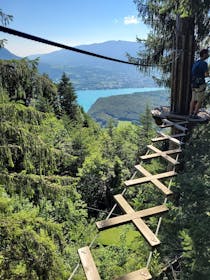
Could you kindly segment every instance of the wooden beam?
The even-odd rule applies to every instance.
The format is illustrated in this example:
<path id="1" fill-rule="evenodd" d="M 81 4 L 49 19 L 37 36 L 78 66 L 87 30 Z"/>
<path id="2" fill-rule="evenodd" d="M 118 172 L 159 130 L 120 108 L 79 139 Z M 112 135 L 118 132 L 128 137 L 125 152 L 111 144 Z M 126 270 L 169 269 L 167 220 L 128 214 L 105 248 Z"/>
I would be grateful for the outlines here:
<path id="1" fill-rule="evenodd" d="M 159 133 L 160 137 L 153 138 L 151 139 L 153 143 L 154 142 L 163 141 L 168 140 L 175 143 L 176 144 L 181 145 L 184 143 L 182 142 L 176 138 L 172 136 L 164 134 L 164 133 L 159 132 L 158 135 Z M 185 136 L 185 134 L 176 134 L 178 135 L 173 135 L 175 136 L 182 137 L 180 136 Z"/>
<path id="2" fill-rule="evenodd" d="M 120 277 L 114 280 L 147 280 L 152 279 L 152 277 L 147 268 L 142 268 L 142 269 L 135 271 L 132 272 L 126 275 Z"/>
<path id="3" fill-rule="evenodd" d="M 124 184 L 125 182 L 126 187 L 129 187 L 141 184 L 150 182 L 154 184 L 157 187 L 167 196 L 172 194 L 173 192 L 169 190 L 166 186 L 159 181 L 157 180 L 159 179 L 171 177 L 176 175 L 178 174 L 174 171 L 169 171 L 159 174 L 153 175 L 149 173 L 150 175 L 151 176 L 147 176 L 140 178 L 134 179 L 125 181 Z"/>
<path id="4" fill-rule="evenodd" d="M 99 230 L 101 230 L 115 226 L 121 224 L 131 221 L 138 218 L 150 217 L 154 215 L 164 213 L 168 211 L 168 208 L 164 205 L 159 205 L 161 206 L 157 206 L 142 210 L 134 212 L 127 214 L 120 215 L 109 219 L 96 222 L 96 225 Z"/>
<path id="5" fill-rule="evenodd" d="M 172 125 L 172 126 L 177 128 L 177 129 L 182 131 L 185 132 L 189 129 L 180 125 L 175 122 L 170 121 L 167 119 L 162 119 L 162 120 L 164 123 Z"/>
<path id="6" fill-rule="evenodd" d="M 161 179 L 170 177 L 178 175 L 177 174 L 176 172 L 172 170 L 173 171 L 169 171 L 158 174 L 152 175 L 150 172 L 150 176 L 147 176 L 135 179 L 131 179 L 123 182 L 126 184 L 124 185 L 129 186 L 139 184 L 141 184 L 149 182 L 153 179 Z M 138 165 L 134 166 L 137 168 L 138 168 Z"/>
<path id="7" fill-rule="evenodd" d="M 141 218 L 137 218 L 139 219 L 133 219 L 132 221 L 137 228 L 141 233 L 147 241 L 152 247 L 159 245 L 160 243 L 159 239 L 156 236 L 150 229 L 146 224 Z M 128 214 L 129 213 L 131 213 L 136 212 L 133 209 L 124 198 L 121 194 L 119 194 L 114 196 L 115 199 L 123 210 Z"/>
<path id="8" fill-rule="evenodd" d="M 175 165 L 179 164 L 179 162 L 174 159 L 164 152 L 160 150 L 152 145 L 147 145 L 148 148 L 153 151 L 157 153 L 160 153 L 160 156 L 164 158 L 164 159 L 168 161 L 172 164 Z"/>
<path id="9" fill-rule="evenodd" d="M 151 180 L 152 183 L 158 188 L 166 195 L 171 195 L 172 193 L 172 191 L 171 191 L 162 183 L 155 177 L 152 177 Z M 150 177 L 153 175 L 140 165 L 136 165 L 135 168 L 139 171 L 145 176 Z M 166 173 L 167 176 L 167 173 L 170 174 L 174 174 L 170 172 L 172 171 L 169 171 L 170 173 L 167 172 Z M 165 178 L 167 177 L 163 177 L 161 178 Z M 153 176 L 155 176 L 154 174 Z"/>
<path id="10" fill-rule="evenodd" d="M 174 121 L 173 123 L 170 123 L 166 124 L 164 123 L 158 127 L 163 128 L 173 127 L 174 125 Z M 175 121 L 176 125 L 178 124 L 179 125 L 185 124 L 189 124 L 189 121 L 180 121 L 182 122 L 178 121 L 180 122 L 176 122 Z"/>
<path id="11" fill-rule="evenodd" d="M 151 154 L 144 155 L 140 157 L 142 160 L 151 159 L 157 157 L 159 157 L 163 154 L 169 155 L 172 154 L 180 153 L 183 151 L 180 149 L 173 149 L 175 150 L 171 150 L 163 151 Z"/>
<path id="12" fill-rule="evenodd" d="M 78 249 L 78 251 L 81 261 L 83 267 L 87 280 L 101 280 L 97 269 L 91 254 L 90 250 L 88 246 Z"/>

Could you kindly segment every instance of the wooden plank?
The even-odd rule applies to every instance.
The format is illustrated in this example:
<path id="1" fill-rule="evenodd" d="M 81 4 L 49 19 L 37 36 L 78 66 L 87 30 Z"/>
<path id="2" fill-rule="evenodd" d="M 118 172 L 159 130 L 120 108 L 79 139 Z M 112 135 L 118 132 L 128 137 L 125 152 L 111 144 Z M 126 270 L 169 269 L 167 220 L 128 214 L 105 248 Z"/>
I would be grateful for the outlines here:
<path id="1" fill-rule="evenodd" d="M 156 137 L 151 139 L 152 142 L 155 142 L 168 140 L 168 137 L 164 136 L 160 137 Z"/>
<path id="2" fill-rule="evenodd" d="M 123 210 L 127 213 L 131 213 L 135 212 L 133 209 L 128 203 L 125 199 L 121 194 L 117 194 L 119 195 L 114 195 L 114 198 L 118 203 Z"/>
<path id="3" fill-rule="evenodd" d="M 180 125 L 175 122 L 170 121 L 167 119 L 163 119 L 162 121 L 167 124 L 171 124 L 179 130 L 184 131 L 184 132 L 188 130 L 187 128 Z"/>
<path id="4" fill-rule="evenodd" d="M 150 273 L 147 268 L 142 268 L 142 269 L 135 271 L 132 272 L 120 277 L 114 280 L 147 280 L 152 279 L 152 277 Z"/>
<path id="5" fill-rule="evenodd" d="M 171 177 L 176 175 L 178 174 L 174 171 L 167 171 L 169 172 L 159 173 L 161 174 L 156 174 L 154 175 L 150 174 L 150 176 L 146 176 L 141 178 L 133 179 L 132 179 L 125 181 L 124 182 L 127 187 L 134 186 L 136 185 L 150 182 L 153 179 L 161 179 Z"/>
<path id="6" fill-rule="evenodd" d="M 96 222 L 96 225 L 99 230 L 105 229 L 111 227 L 128 222 L 134 219 L 148 217 L 150 217 L 154 215 L 164 213 L 168 211 L 168 208 L 164 205 L 159 205 L 161 206 L 157 206 L 142 210 L 134 212 L 134 213 L 125 214 L 115 217 L 109 219 Z"/>
<path id="7" fill-rule="evenodd" d="M 163 124 L 158 127 L 162 128 L 165 128 L 174 126 L 174 123 L 177 125 L 189 124 L 189 121 L 183 121 L 179 122 L 172 122 L 167 124 Z"/>
<path id="8" fill-rule="evenodd" d="M 141 218 L 140 218 L 132 220 L 132 221 L 144 237 L 151 246 L 156 246 L 160 244 L 160 241 Z M 113 196 L 115 199 L 121 207 L 126 213 L 130 213 L 135 212 L 133 209 L 124 198 L 121 194 Z"/>
<path id="9" fill-rule="evenodd" d="M 154 177 L 152 178 L 151 178 L 151 182 L 166 195 L 171 195 L 172 193 L 172 191 L 170 190 L 162 183 L 157 179 Z M 150 172 L 149 172 L 144 168 L 140 165 L 136 165 L 135 168 L 138 170 L 145 176 L 151 177 L 151 174 Z"/>
<path id="10" fill-rule="evenodd" d="M 140 157 L 142 160 L 150 159 L 158 157 L 160 157 L 163 153 L 167 155 L 179 153 L 183 152 L 182 151 L 181 149 L 173 149 L 175 150 L 171 150 L 159 152 L 151 154 L 144 155 Z"/>
<path id="11" fill-rule="evenodd" d="M 176 144 L 180 145 L 185 144 L 183 142 L 177 139 L 172 137 L 173 136 L 167 135 L 166 135 L 163 133 L 159 132 L 159 135 L 163 137 L 165 137 L 170 141 L 175 143 Z"/>
<path id="12" fill-rule="evenodd" d="M 78 251 L 81 261 L 86 277 L 89 280 L 101 280 L 97 269 L 91 254 L 90 250 L 88 246 L 84 247 L 83 247 L 79 249 L 78 250 Z"/>
<path id="13" fill-rule="evenodd" d="M 174 171 L 170 171 L 162 173 L 149 176 L 147 176 L 135 179 L 132 179 L 125 181 L 124 182 L 127 187 L 131 186 L 135 186 L 136 185 L 150 182 L 153 179 L 161 179 L 174 176 L 178 174 Z"/>
<path id="14" fill-rule="evenodd" d="M 183 143 L 179 140 L 169 135 L 166 135 L 160 132 L 158 133 L 162 136 L 154 138 L 151 139 L 152 143 L 153 142 L 163 141 L 168 140 L 175 143 L 175 144 L 182 145 Z"/>
<path id="15" fill-rule="evenodd" d="M 160 150 L 152 145 L 147 145 L 148 148 L 157 153 L 160 153 L 161 158 L 162 157 L 174 165 L 176 165 L 180 163 L 168 155 L 164 152 Z"/>

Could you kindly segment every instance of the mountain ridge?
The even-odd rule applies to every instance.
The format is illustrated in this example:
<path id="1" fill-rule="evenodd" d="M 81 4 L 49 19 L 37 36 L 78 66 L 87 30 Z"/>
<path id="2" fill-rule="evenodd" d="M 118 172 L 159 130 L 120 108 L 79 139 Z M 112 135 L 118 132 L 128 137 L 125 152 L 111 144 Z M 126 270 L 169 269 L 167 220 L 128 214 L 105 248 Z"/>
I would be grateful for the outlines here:
<path id="1" fill-rule="evenodd" d="M 28 56 L 29 59 L 39 58 L 39 62 L 38 69 L 41 74 L 46 73 L 55 82 L 59 82 L 59 81 L 64 71 L 70 79 L 73 85 L 76 90 L 89 89 L 100 89 L 144 87 L 154 87 L 156 85 L 152 77 L 145 74 L 139 71 L 136 66 L 111 61 L 62 49 L 47 54 Z M 144 49 L 144 45 L 141 43 L 121 40 L 117 41 L 106 41 L 102 43 L 95 43 L 88 45 L 80 45 L 74 48 L 82 49 L 94 53 L 118 59 L 128 61 L 127 55 L 128 52 L 131 56 L 137 56 L 138 52 Z M 0 49 L 0 58 L 5 59 L 1 52 Z M 155 75 L 155 72 L 151 73 Z"/>

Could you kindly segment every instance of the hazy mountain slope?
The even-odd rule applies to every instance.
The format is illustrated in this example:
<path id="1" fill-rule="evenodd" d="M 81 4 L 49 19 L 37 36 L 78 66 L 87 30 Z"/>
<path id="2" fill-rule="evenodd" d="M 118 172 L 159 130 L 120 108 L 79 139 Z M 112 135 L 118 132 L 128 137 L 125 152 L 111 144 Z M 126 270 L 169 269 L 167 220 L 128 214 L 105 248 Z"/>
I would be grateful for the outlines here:
<path id="1" fill-rule="evenodd" d="M 5 48 L 0 48 L 0 59 L 8 60 L 15 59 L 19 59 L 22 58 L 15 55 Z"/>
<path id="2" fill-rule="evenodd" d="M 47 73 L 51 79 L 57 82 L 59 81 L 63 72 L 65 72 L 70 78 L 75 89 L 94 89 L 117 88 L 155 87 L 156 86 L 153 80 L 150 76 L 144 74 L 137 69 L 136 66 L 115 62 L 78 53 L 62 49 L 57 51 L 46 54 L 29 56 L 29 59 L 34 59 L 39 57 L 39 64 L 38 68 L 40 73 Z M 141 50 L 144 46 L 136 42 L 120 41 L 106 41 L 108 42 L 94 44 L 77 46 L 76 48 L 118 59 L 127 61 L 126 52 L 133 56 L 137 56 L 137 52 Z M 5 59 L 3 55 L 0 58 Z"/>
<path id="3" fill-rule="evenodd" d="M 111 57 L 119 59 L 126 60 L 127 62 L 126 52 L 132 55 L 136 55 L 140 47 L 142 48 L 143 46 L 136 42 L 122 41 L 106 41 L 108 42 L 89 44 L 91 45 L 80 45 L 75 47 L 75 48 L 102 55 Z M 79 53 L 67 50 L 61 49 L 62 50 L 55 51 L 48 54 L 38 55 L 41 62 L 46 63 L 50 65 L 68 65 L 75 66 L 86 65 L 90 66 L 94 65 L 94 66 L 98 65 L 99 66 L 103 65 L 107 61 L 102 59 Z M 34 55 L 28 58 L 34 58 L 38 56 Z"/>

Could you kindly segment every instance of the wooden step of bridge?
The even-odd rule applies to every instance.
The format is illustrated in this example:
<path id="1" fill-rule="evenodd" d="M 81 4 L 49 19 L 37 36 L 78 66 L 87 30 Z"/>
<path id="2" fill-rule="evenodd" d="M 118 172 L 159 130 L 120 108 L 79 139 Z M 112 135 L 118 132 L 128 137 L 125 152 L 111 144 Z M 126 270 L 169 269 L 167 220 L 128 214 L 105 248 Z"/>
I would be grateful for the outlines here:
<path id="1" fill-rule="evenodd" d="M 148 243 L 153 247 L 159 245 L 160 243 L 159 239 L 156 236 L 150 229 L 142 219 L 143 218 L 136 218 L 131 220 L 133 223 L 141 233 Z M 119 194 L 114 196 L 115 199 L 119 205 L 126 214 L 135 213 L 135 211 L 129 204 L 121 194 Z"/>
<path id="2" fill-rule="evenodd" d="M 142 269 L 135 271 L 132 272 L 124 276 L 120 277 L 114 280 L 147 280 L 152 279 L 152 277 L 147 268 L 142 268 Z"/>
<path id="3" fill-rule="evenodd" d="M 180 121 L 176 122 L 167 123 L 162 122 L 164 123 L 158 126 L 161 128 L 165 128 L 172 127 L 174 126 L 174 123 L 177 125 L 182 125 L 189 124 L 189 121 Z"/>
<path id="4" fill-rule="evenodd" d="M 173 154 L 177 154 L 182 152 L 182 151 L 179 147 L 179 149 L 168 150 L 166 151 L 162 151 L 151 154 L 144 155 L 140 157 L 142 160 L 152 159 L 153 158 L 162 156 L 162 154 L 168 155 Z M 149 144 L 148 146 L 150 146 Z"/>
<path id="5" fill-rule="evenodd" d="M 87 280 L 101 280 L 100 276 L 97 269 L 94 261 L 92 255 L 88 246 L 84 247 L 83 247 L 79 249 L 78 250 L 78 251 L 81 261 L 83 267 Z"/>
<path id="6" fill-rule="evenodd" d="M 88 246 L 78 249 L 78 253 L 80 257 L 81 262 L 83 267 L 84 272 L 86 276 L 87 280 L 101 280 L 100 276 L 94 261 L 92 255 Z M 119 277 L 114 280 L 132 280 L 130 279 L 137 280 L 147 280 L 152 279 L 151 275 L 148 270 L 147 268 L 142 268 L 142 269 L 135 271 L 132 272 L 120 277 Z"/>
<path id="7" fill-rule="evenodd" d="M 154 184 L 163 194 L 167 196 L 172 194 L 173 192 L 167 188 L 164 184 L 159 181 L 159 179 L 162 179 L 171 177 L 176 175 L 178 174 L 174 171 L 170 171 L 158 174 L 153 175 L 141 166 L 140 165 L 136 165 L 135 168 L 139 170 L 145 177 L 134 179 L 128 180 L 124 182 L 126 186 L 126 187 L 130 187 L 150 182 Z"/>
<path id="8" fill-rule="evenodd" d="M 169 155 L 170 153 L 170 152 L 166 151 L 162 151 L 154 146 L 152 145 L 147 145 L 147 148 L 156 153 L 161 157 L 168 161 L 169 162 L 174 165 L 178 165 L 179 163 L 180 162 L 176 160 Z M 170 154 L 174 154 L 174 152 L 171 152 L 172 153 Z M 175 150 L 170 150 L 173 151 Z"/>
<path id="9" fill-rule="evenodd" d="M 168 211 L 168 208 L 164 205 L 159 205 L 161 206 L 157 206 L 142 210 L 131 213 L 120 215 L 116 217 L 111 218 L 104 220 L 96 222 L 96 225 L 99 230 L 103 230 L 111 227 L 129 222 L 135 219 L 141 218 L 150 217 L 155 215 L 164 213 Z"/>
<path id="10" fill-rule="evenodd" d="M 160 137 L 156 137 L 150 140 L 153 142 L 163 141 L 168 140 L 178 145 L 183 145 L 184 143 L 176 138 L 182 137 L 187 135 L 183 133 L 179 134 L 176 134 L 172 136 L 164 134 L 164 133 L 159 132 L 158 135 L 159 133 Z"/>
<path id="11" fill-rule="evenodd" d="M 168 125 L 170 125 L 174 127 L 179 130 L 184 131 L 182 132 L 187 132 L 188 130 L 189 129 L 175 122 L 173 122 L 165 118 L 163 119 L 162 120 L 163 124 Z"/>

